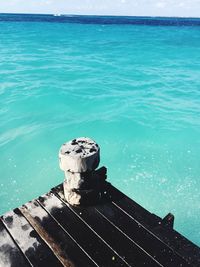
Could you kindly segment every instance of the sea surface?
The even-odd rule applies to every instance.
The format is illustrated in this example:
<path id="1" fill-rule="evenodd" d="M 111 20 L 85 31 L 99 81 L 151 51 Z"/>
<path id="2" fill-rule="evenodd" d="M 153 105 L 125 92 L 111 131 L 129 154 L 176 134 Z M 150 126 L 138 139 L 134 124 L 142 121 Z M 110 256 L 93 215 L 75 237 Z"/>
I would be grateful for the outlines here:
<path id="1" fill-rule="evenodd" d="M 52 187 L 63 181 L 64 174 L 58 167 L 58 150 L 64 142 L 76 137 L 87 136 L 93 138 L 101 146 L 101 165 L 108 167 L 108 180 L 144 207 L 162 217 L 171 211 L 175 216 L 175 229 L 200 246 L 200 19 L 132 17 L 63 16 L 43 15 L 22 15 L 0 14 L 0 196 L 0 214 L 16 207 L 46 192 Z"/>

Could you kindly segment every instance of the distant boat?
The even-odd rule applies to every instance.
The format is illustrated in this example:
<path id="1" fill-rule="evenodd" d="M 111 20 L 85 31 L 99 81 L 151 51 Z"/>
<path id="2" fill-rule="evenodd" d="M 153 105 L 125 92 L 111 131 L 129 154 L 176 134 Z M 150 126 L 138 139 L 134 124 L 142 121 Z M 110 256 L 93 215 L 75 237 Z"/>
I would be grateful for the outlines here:
<path id="1" fill-rule="evenodd" d="M 54 14 L 54 16 L 61 16 L 61 14 Z"/>

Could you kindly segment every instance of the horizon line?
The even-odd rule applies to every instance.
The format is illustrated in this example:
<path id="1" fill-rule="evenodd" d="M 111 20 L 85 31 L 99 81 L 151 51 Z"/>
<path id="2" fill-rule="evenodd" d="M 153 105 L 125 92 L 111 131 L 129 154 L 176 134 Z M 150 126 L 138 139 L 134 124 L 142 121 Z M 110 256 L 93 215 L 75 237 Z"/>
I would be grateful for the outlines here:
<path id="1" fill-rule="evenodd" d="M 61 16 L 90 16 L 107 17 L 130 17 L 147 18 L 170 18 L 187 19 L 200 19 L 200 17 L 181 16 L 167 16 L 149 15 L 121 15 L 111 14 L 113 15 L 107 14 L 81 14 L 59 13 L 28 13 L 8 12 L 0 12 L 0 15 L 4 14 L 17 15 L 44 15 Z"/>

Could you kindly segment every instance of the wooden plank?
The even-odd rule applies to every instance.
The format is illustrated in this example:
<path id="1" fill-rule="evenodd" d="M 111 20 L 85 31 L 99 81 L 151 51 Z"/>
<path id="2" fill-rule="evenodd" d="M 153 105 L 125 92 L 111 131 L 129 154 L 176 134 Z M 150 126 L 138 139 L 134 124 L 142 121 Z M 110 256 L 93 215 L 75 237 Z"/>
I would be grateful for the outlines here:
<path id="1" fill-rule="evenodd" d="M 17 244 L 26 257 L 33 266 L 42 267 L 46 266 L 53 267 L 61 267 L 63 266 L 59 260 L 57 259 L 55 255 L 49 248 L 42 240 L 37 233 L 24 217 L 18 209 L 13 210 L 15 211 L 11 211 L 2 216 L 2 221 Z"/>
<path id="2" fill-rule="evenodd" d="M 170 228 L 162 226 L 162 219 L 148 211 L 135 202 L 120 191 L 111 185 L 109 183 L 107 189 L 113 203 L 128 214 L 133 217 L 147 228 L 153 233 L 161 240 L 176 252 L 180 256 L 186 261 L 194 266 L 200 266 L 200 250 L 197 246 L 187 239 L 185 238 L 179 233 L 173 229 L 168 229 Z"/>
<path id="3" fill-rule="evenodd" d="M 48 193 L 38 199 L 39 202 L 51 215 L 76 241 L 99 266 L 107 266 L 111 267 L 118 266 L 130 266 L 123 257 L 122 257 L 105 242 L 100 236 L 96 234 L 92 228 L 87 225 L 78 217 L 60 200 L 52 193 Z"/>
<path id="4" fill-rule="evenodd" d="M 96 206 L 97 210 L 102 216 L 130 238 L 141 247 L 149 254 L 153 257 L 159 262 L 164 265 L 165 263 L 171 266 L 177 266 L 177 264 L 184 266 L 188 266 L 188 263 L 175 251 L 165 244 L 162 240 L 146 227 L 146 224 L 141 223 L 136 220 L 134 216 L 130 216 L 114 203 L 123 199 L 127 197 L 118 190 L 115 192 L 115 188 L 108 183 L 105 202 L 98 206 Z M 140 209 L 141 208 L 145 218 L 145 212 L 146 210 L 138 205 L 137 203 L 133 202 L 132 211 L 134 205 L 138 214 Z M 57 187 L 51 190 L 58 193 L 63 192 L 62 184 Z M 147 212 L 146 219 L 147 220 L 151 213 Z M 129 200 L 129 205 L 131 205 L 131 199 L 127 199 Z M 105 210 L 105 214 L 101 212 Z M 154 225 L 153 221 L 151 225 Z M 158 216 L 155 220 L 157 221 Z"/>
<path id="5" fill-rule="evenodd" d="M 96 233 L 120 255 L 121 255 L 126 262 L 132 266 L 138 266 L 136 267 L 145 266 L 164 266 L 159 264 L 155 259 L 148 254 L 140 247 L 117 229 L 109 222 L 102 216 L 99 213 L 94 207 L 75 207 L 68 205 L 68 206 L 79 218 L 81 220 L 94 230 Z M 55 192 L 60 198 L 65 203 L 63 192 L 55 190 Z"/>
<path id="6" fill-rule="evenodd" d="M 160 218 L 156 215 L 151 213 L 147 210 L 145 209 L 133 200 L 131 199 L 119 190 L 113 186 L 111 184 L 107 183 L 107 188 L 105 189 L 110 200 L 122 209 L 132 216 L 139 222 L 143 224 L 146 228 L 151 229 L 160 224 L 162 220 L 161 218 Z"/>
<path id="7" fill-rule="evenodd" d="M 181 235 L 171 228 L 162 225 L 162 219 L 146 210 L 115 188 L 108 184 L 100 204 L 88 207 L 74 207 L 65 202 L 61 185 L 53 189 L 51 193 L 46 194 L 37 200 L 33 200 L 22 207 L 11 212 L 6 213 L 0 220 L 0 267 L 42 267 L 46 266 L 51 267 L 80 267 L 84 266 L 91 267 L 113 267 L 117 266 L 142 267 L 146 266 L 153 267 L 186 267 L 191 266 L 196 267 L 200 267 L 200 249 Z"/>
<path id="8" fill-rule="evenodd" d="M 189 266 L 187 262 L 183 259 L 174 251 L 163 242 L 155 235 L 144 226 L 132 217 L 128 215 L 121 210 L 112 203 L 105 203 L 107 204 L 97 206 L 96 208 L 98 212 L 114 225 L 128 236 L 135 242 L 143 248 L 146 252 L 152 256 L 158 261 L 165 266 L 175 267 L 180 266 L 185 266 L 183 267 Z"/>
<path id="9" fill-rule="evenodd" d="M 133 200 L 128 197 L 123 193 L 113 186 L 110 183 L 106 182 L 106 186 L 104 191 L 104 195 L 102 195 L 102 202 L 106 202 L 104 203 L 111 202 L 115 203 L 119 206 L 125 211 L 131 215 L 148 228 L 151 229 L 155 227 L 159 224 L 161 223 L 162 219 L 160 218 L 156 215 L 151 213 L 145 209 Z M 52 192 L 57 192 L 55 193 L 63 192 L 63 184 L 61 184 L 57 186 L 53 188 L 52 187 Z"/>
<path id="10" fill-rule="evenodd" d="M 22 208 L 20 208 L 20 209 L 22 213 L 40 236 L 49 246 L 52 250 L 58 259 L 62 262 L 63 266 L 68 267 L 72 267 L 74 266 L 72 262 L 71 262 L 67 259 L 62 256 L 62 252 L 58 244 L 56 244 L 52 238 L 48 234 L 34 219 L 29 213 L 26 209 Z"/>
<path id="11" fill-rule="evenodd" d="M 29 222 L 33 225 L 37 232 L 41 235 L 42 239 L 46 242 L 51 249 L 54 250 L 57 255 L 62 262 L 64 266 L 71 266 L 75 267 L 84 266 L 91 267 L 98 266 L 87 254 L 71 236 L 62 228 L 60 224 L 53 219 L 38 203 L 35 199 L 25 205 L 20 209 Z M 55 207 L 58 208 L 60 207 Z"/>
<path id="12" fill-rule="evenodd" d="M 7 231 L 3 223 L 0 218 L 0 267 L 30 267 L 31 265 L 23 255 L 21 251 L 20 250 Z"/>
<path id="13" fill-rule="evenodd" d="M 158 225 L 153 231 L 156 235 L 160 237 L 166 244 L 172 248 L 183 258 L 190 264 L 195 267 L 199 267 L 200 265 L 200 248 L 182 236 L 181 234 L 174 230 L 172 230 L 166 227 L 162 227 L 161 225 Z"/>

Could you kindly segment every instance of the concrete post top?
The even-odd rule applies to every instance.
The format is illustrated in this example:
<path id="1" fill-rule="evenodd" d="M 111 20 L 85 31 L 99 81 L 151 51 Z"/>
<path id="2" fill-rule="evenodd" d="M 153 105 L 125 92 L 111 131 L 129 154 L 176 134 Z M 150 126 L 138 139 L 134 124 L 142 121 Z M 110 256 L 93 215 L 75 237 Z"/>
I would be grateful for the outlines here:
<path id="1" fill-rule="evenodd" d="M 100 149 L 97 143 L 93 140 L 89 138 L 85 137 L 81 137 L 72 140 L 63 144 L 60 149 L 59 152 L 60 167 L 63 171 L 68 172 L 77 172 L 81 173 L 83 172 L 95 170 L 98 167 L 100 159 Z"/>

